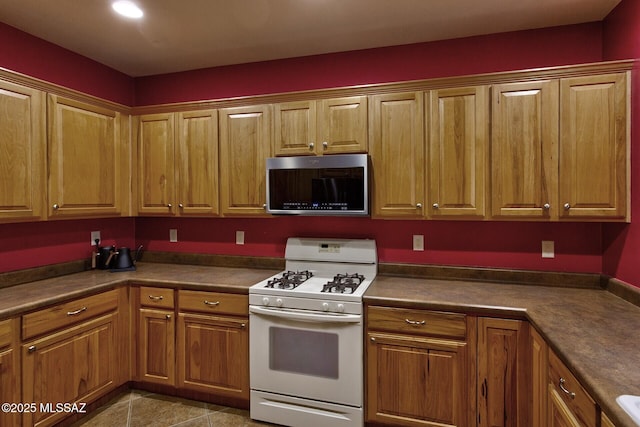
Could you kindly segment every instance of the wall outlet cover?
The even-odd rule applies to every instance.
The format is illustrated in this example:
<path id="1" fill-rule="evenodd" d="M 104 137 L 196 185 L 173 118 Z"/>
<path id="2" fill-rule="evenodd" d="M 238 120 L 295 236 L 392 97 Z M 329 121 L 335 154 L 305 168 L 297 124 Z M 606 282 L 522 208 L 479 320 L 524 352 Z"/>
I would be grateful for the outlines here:
<path id="1" fill-rule="evenodd" d="M 424 251 L 424 235 L 413 235 L 413 250 L 416 251 Z"/>
<path id="2" fill-rule="evenodd" d="M 170 229 L 169 232 L 169 241 L 172 242 L 178 242 L 177 229 Z"/>
<path id="3" fill-rule="evenodd" d="M 555 258 L 555 256 L 554 241 L 542 241 L 542 258 Z"/>
<path id="4" fill-rule="evenodd" d="M 91 245 L 94 246 L 96 245 L 96 240 L 98 240 L 98 244 L 101 240 L 101 235 L 100 231 L 92 231 L 91 234 Z"/>
<path id="5" fill-rule="evenodd" d="M 236 244 L 240 245 L 244 245 L 245 241 L 245 236 L 244 231 L 236 231 Z"/>

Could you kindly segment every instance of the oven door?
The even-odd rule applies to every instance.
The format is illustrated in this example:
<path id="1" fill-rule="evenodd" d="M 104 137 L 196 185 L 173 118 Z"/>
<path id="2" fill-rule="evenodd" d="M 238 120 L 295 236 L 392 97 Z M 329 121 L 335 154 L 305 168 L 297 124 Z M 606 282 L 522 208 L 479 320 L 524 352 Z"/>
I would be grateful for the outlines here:
<path id="1" fill-rule="evenodd" d="M 333 314 L 301 310 L 285 309 L 274 309 L 257 306 L 250 306 L 250 381 L 252 390 L 262 391 L 358 407 L 362 407 L 363 393 L 363 370 L 362 315 Z"/>

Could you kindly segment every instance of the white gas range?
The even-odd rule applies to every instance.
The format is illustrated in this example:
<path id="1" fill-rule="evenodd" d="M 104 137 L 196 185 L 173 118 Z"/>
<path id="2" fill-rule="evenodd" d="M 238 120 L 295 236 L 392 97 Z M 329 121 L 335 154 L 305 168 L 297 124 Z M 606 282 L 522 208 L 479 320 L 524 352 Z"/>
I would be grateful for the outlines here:
<path id="1" fill-rule="evenodd" d="M 363 239 L 327 239 L 289 238 L 285 249 L 286 270 L 251 287 L 249 291 L 250 343 L 251 418 L 291 426 L 363 426 L 363 333 L 362 296 L 377 274 L 377 253 L 375 241 Z"/>

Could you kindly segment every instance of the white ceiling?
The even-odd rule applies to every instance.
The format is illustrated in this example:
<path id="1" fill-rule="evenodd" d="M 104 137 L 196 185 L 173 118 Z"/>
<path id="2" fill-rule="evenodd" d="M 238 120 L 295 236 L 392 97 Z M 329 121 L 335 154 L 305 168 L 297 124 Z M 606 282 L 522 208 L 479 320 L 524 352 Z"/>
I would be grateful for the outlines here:
<path id="1" fill-rule="evenodd" d="M 111 9 L 110 0 L 0 0 L 0 21 L 95 60 L 131 76 L 143 76 L 225 65 L 422 42 L 517 30 L 601 21 L 621 0 L 136 0 L 146 13 L 142 20 L 136 21 L 118 17 Z"/>

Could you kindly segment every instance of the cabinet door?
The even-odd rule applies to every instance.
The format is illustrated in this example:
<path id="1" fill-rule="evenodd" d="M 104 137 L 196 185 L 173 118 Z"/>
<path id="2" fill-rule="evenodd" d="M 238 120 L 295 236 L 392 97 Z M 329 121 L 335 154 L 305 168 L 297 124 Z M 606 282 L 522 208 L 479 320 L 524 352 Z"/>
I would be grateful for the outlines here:
<path id="1" fill-rule="evenodd" d="M 571 410 L 567 406 L 554 388 L 550 385 L 549 389 L 548 410 L 548 427 L 585 427 L 577 419 Z"/>
<path id="2" fill-rule="evenodd" d="M 425 200 L 425 178 L 423 93 L 402 93 L 400 94 L 377 95 L 372 97 L 371 116 L 371 145 L 370 150 L 373 172 L 373 217 L 422 218 L 423 214 L 423 204 Z"/>
<path id="3" fill-rule="evenodd" d="M 367 153 L 367 129 L 368 105 L 366 96 L 355 96 L 320 100 L 318 110 L 318 138 L 316 144 L 316 151 L 325 154 L 352 153 Z M 321 149 L 318 144 L 322 145 Z"/>
<path id="4" fill-rule="evenodd" d="M 24 403 L 21 399 L 21 384 L 19 380 L 20 370 L 19 348 L 17 347 L 19 338 L 19 324 L 17 319 L 11 319 L 0 322 L 0 403 Z M 15 413 L 2 411 L 0 414 L 0 426 L 19 426 L 21 414 L 18 412 Z"/>
<path id="5" fill-rule="evenodd" d="M 172 311 L 147 309 L 139 309 L 139 328 L 138 357 L 140 381 L 168 385 L 175 385 L 175 319 Z"/>
<path id="6" fill-rule="evenodd" d="M 266 193 L 266 159 L 271 155 L 272 134 L 270 106 L 259 106 L 228 108 L 220 111 L 220 183 L 221 213 L 226 216 L 259 215 L 265 215 Z"/>
<path id="7" fill-rule="evenodd" d="M 530 423 L 531 388 L 530 359 L 528 324 L 522 321 L 490 318 L 479 318 L 478 325 L 478 427 L 528 427 Z"/>
<path id="8" fill-rule="evenodd" d="M 114 378 L 117 364 L 116 354 L 115 327 L 117 314 L 110 314 L 25 344 L 22 349 L 23 373 L 23 401 L 41 403 L 90 402 L 115 387 Z M 63 412 L 45 411 L 38 411 L 34 413 L 25 413 L 23 419 L 24 425 L 50 426 L 69 414 Z"/>
<path id="9" fill-rule="evenodd" d="M 319 141 L 316 140 L 316 101 L 301 101 L 277 104 L 274 107 L 274 128 L 275 154 L 278 156 L 293 155 L 315 155 L 318 149 Z"/>
<path id="10" fill-rule="evenodd" d="M 177 114 L 178 136 L 178 143 L 175 149 L 176 171 L 176 200 L 178 204 L 178 214 L 183 215 L 215 215 L 219 214 L 218 195 L 218 121 L 216 109 L 181 113 Z"/>
<path id="11" fill-rule="evenodd" d="M 558 81 L 535 81 L 524 83 L 512 83 L 493 86 L 492 101 L 491 173 L 492 179 L 492 217 L 522 217 L 546 219 L 557 217 L 558 208 L 555 204 L 557 183 L 558 117 Z"/>
<path id="12" fill-rule="evenodd" d="M 176 212 L 173 205 L 175 201 L 174 186 L 174 116 L 171 112 L 166 114 L 157 114 L 145 115 L 137 117 L 138 162 L 138 214 L 149 214 L 172 215 Z"/>
<path id="13" fill-rule="evenodd" d="M 531 328 L 532 375 L 532 427 L 547 427 L 547 408 L 548 358 L 547 354 L 548 348 L 544 339 L 535 329 Z"/>
<path id="14" fill-rule="evenodd" d="M 0 81 L 0 137 L 0 221 L 27 220 L 43 219 L 46 213 L 44 209 L 46 192 L 45 169 L 46 153 L 45 134 L 46 112 L 42 92 L 3 81 Z"/>
<path id="15" fill-rule="evenodd" d="M 465 342 L 387 334 L 369 333 L 367 353 L 367 421 L 410 426 L 470 426 L 468 412 L 473 392 L 469 386 L 467 370 L 471 362 L 468 357 L 468 348 Z"/>
<path id="16" fill-rule="evenodd" d="M 560 125 L 561 129 L 560 151 L 559 189 L 560 218 L 577 218 L 584 217 L 620 219 L 628 218 L 628 191 L 627 187 L 628 173 L 629 144 L 628 107 L 629 98 L 626 73 L 613 74 L 562 79 L 560 85 L 561 107 Z"/>
<path id="17" fill-rule="evenodd" d="M 112 215 L 120 214 L 122 208 L 121 179 L 129 173 L 121 167 L 120 113 L 98 106 L 87 104 L 49 94 L 49 217 L 61 217 L 74 216 L 78 217 Z"/>
<path id="18" fill-rule="evenodd" d="M 431 129 L 429 143 L 430 173 L 429 204 L 430 216 L 435 218 L 443 216 L 460 216 L 481 217 L 485 216 L 485 199 L 488 163 L 489 119 L 488 86 L 472 87 L 435 90 L 430 93 L 431 105 L 430 117 Z"/>
<path id="19" fill-rule="evenodd" d="M 218 317 L 184 313 L 180 313 L 178 323 L 178 378 L 179 387 L 224 396 L 249 400 L 248 318 Z"/>

